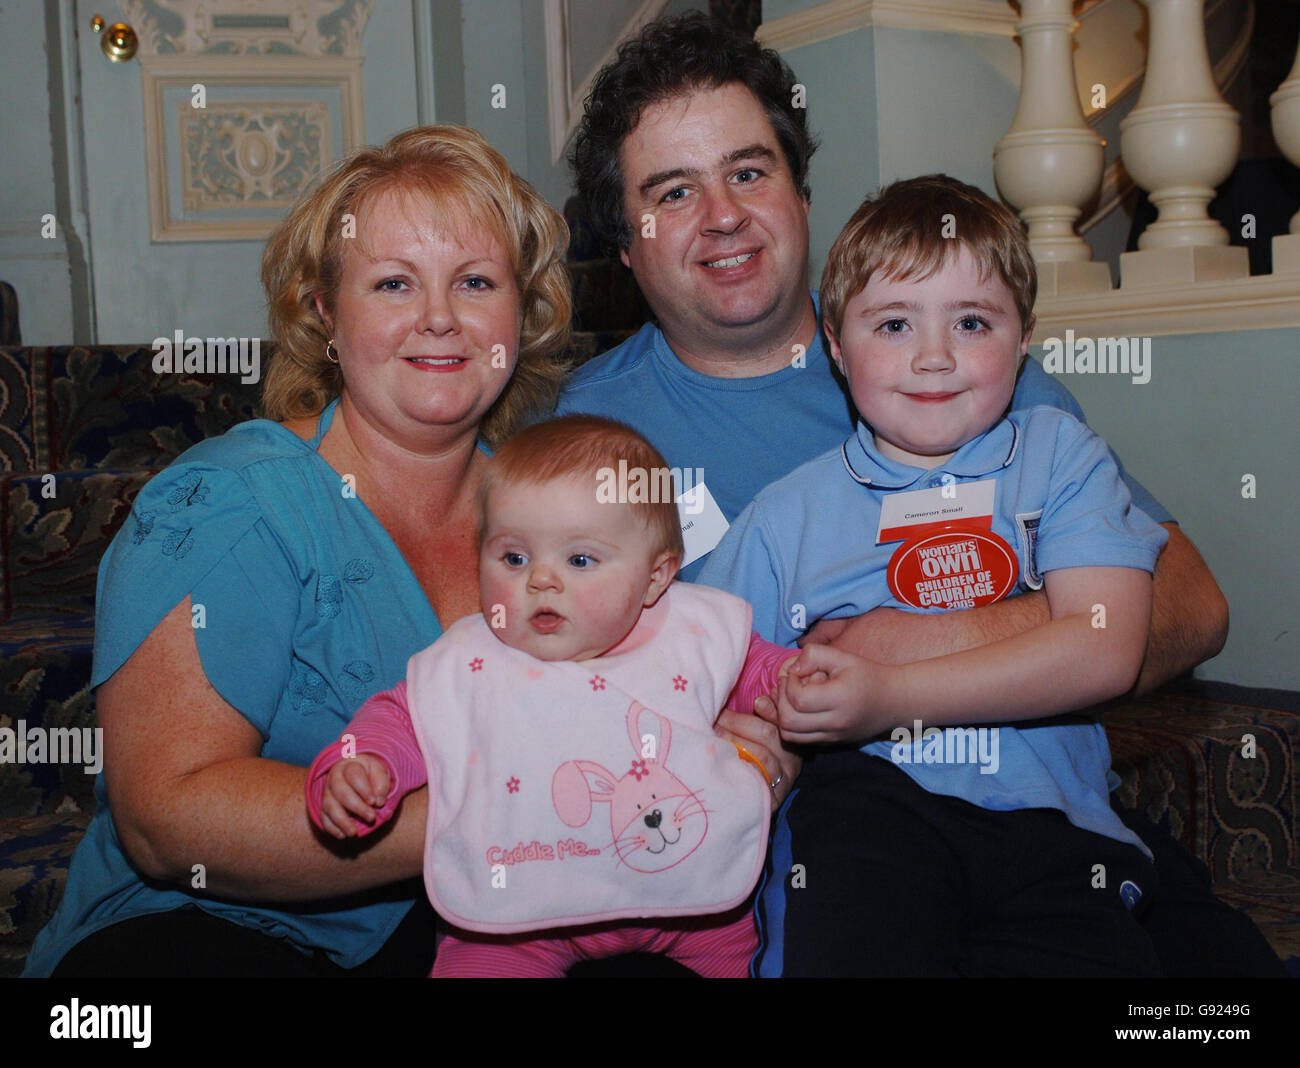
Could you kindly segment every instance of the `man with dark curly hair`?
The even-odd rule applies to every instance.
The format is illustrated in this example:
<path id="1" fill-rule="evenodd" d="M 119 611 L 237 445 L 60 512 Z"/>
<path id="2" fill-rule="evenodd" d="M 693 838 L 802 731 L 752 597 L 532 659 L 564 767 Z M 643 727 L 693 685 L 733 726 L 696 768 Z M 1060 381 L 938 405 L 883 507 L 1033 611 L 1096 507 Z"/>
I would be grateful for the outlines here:
<path id="1" fill-rule="evenodd" d="M 626 342 L 575 371 L 560 401 L 561 413 L 588 412 L 626 421 L 648 436 L 672 466 L 695 477 L 682 520 L 687 553 L 681 577 L 692 581 L 723 533 L 759 490 L 805 462 L 840 445 L 854 431 L 853 409 L 827 355 L 816 295 L 808 292 L 808 165 L 815 148 L 794 74 L 776 53 L 699 12 L 654 22 L 625 44 L 594 81 L 572 156 L 579 191 L 598 233 L 633 272 L 656 318 Z M 1145 920 L 1167 974 L 1276 974 L 1280 966 L 1250 922 L 1216 901 L 1185 851 L 1135 813 L 1121 810 L 1123 818 L 1155 851 L 1162 887 Z M 1170 532 L 1156 568 L 1151 634 L 1137 690 L 1144 693 L 1218 652 L 1227 634 L 1227 604 L 1195 547 L 1150 493 L 1124 472 L 1134 502 Z M 1028 630 L 1049 618 L 1044 595 L 1036 593 L 965 611 L 924 615 L 879 608 L 851 622 L 820 623 L 809 634 L 883 663 L 908 662 L 984 645 Z M 1084 419 L 1075 398 L 1033 360 L 1026 360 L 1010 410 L 1048 403 Z M 769 975 L 782 955 L 760 952 L 755 971 Z M 764 939 L 780 938 L 780 916 L 763 915 Z"/>

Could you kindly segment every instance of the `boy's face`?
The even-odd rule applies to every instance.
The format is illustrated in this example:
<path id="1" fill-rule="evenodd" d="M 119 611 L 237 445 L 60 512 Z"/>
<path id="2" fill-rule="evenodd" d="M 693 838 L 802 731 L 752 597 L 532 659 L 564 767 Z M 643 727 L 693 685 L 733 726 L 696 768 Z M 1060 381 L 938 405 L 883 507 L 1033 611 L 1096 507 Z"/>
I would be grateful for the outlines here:
<path id="1" fill-rule="evenodd" d="M 1011 290 L 996 274 L 981 282 L 979 268 L 964 245 L 933 276 L 922 280 L 900 281 L 878 273 L 847 303 L 838 339 L 827 332 L 833 358 L 844 373 L 860 415 L 874 432 L 876 446 L 883 455 L 913 466 L 932 468 L 942 465 L 958 449 L 999 421 L 1010 403 L 1019 367 L 1028 347 L 1032 324 L 1022 327 Z"/>
<path id="2" fill-rule="evenodd" d="M 676 556 L 667 552 L 653 554 L 650 533 L 631 505 L 598 502 L 594 476 L 558 479 L 538 484 L 497 484 L 486 500 L 480 563 L 480 589 L 484 616 L 502 642 L 542 660 L 584 660 L 599 656 L 618 644 L 633 629 L 642 609 L 655 603 L 675 575 Z"/>

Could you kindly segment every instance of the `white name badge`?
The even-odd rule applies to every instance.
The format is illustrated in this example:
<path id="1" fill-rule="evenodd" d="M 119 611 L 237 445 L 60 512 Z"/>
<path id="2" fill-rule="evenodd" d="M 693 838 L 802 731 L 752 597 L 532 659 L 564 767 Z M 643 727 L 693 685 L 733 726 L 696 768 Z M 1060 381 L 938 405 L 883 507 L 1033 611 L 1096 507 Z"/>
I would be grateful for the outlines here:
<path id="1" fill-rule="evenodd" d="M 715 548 L 729 528 L 729 524 L 705 483 L 700 481 L 676 498 L 685 552 L 681 567 L 685 567 L 710 552 Z"/>
<path id="2" fill-rule="evenodd" d="M 986 479 L 972 483 L 951 483 L 927 489 L 894 493 L 884 497 L 881 508 L 877 544 L 907 539 L 919 533 L 921 528 L 936 527 L 946 523 L 959 522 L 964 524 L 990 527 L 994 508 L 996 479 Z"/>

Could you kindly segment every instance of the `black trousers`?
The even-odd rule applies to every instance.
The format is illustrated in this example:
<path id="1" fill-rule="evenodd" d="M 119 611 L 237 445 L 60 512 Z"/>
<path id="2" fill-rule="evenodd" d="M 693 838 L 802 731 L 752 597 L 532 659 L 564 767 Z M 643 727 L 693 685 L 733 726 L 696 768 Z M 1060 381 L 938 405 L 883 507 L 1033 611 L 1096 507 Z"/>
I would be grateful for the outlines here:
<path id="1" fill-rule="evenodd" d="M 92 978 L 269 977 L 273 978 L 392 977 L 427 977 L 435 955 L 435 915 L 423 894 L 377 954 L 354 969 L 343 969 L 319 952 L 309 956 L 277 938 L 212 915 L 194 906 L 128 919 L 98 931 L 79 942 L 62 959 L 51 975 L 56 978 Z"/>
<path id="2" fill-rule="evenodd" d="M 782 881 L 784 915 L 774 905 L 775 885 L 764 891 L 760 915 L 765 954 L 778 954 L 784 975 L 980 976 L 1109 976 L 1282 974 L 1280 963 L 1245 917 L 1212 898 L 1207 874 L 1169 836 L 1132 813 L 1134 828 L 1157 856 L 1154 867 L 1137 848 L 1072 826 L 1062 813 L 1047 808 L 994 813 L 956 799 L 929 794 L 890 762 L 851 751 L 817 755 L 805 768 L 788 810 L 790 859 L 800 867 L 768 876 Z"/>
<path id="3" fill-rule="evenodd" d="M 1215 898 L 1209 870 L 1166 831 L 1139 812 L 1117 804 L 1112 796 L 1112 809 L 1153 851 L 1161 887 L 1140 920 L 1156 948 L 1164 974 L 1169 977 L 1287 977 L 1286 967 L 1247 915 Z"/>

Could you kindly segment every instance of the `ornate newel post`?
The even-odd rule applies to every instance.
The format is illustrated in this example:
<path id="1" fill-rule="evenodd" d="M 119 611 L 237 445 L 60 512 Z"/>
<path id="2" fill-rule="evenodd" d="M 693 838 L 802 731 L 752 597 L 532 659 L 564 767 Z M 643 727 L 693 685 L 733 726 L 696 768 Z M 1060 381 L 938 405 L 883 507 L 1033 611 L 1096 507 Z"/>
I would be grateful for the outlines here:
<path id="1" fill-rule="evenodd" d="M 1293 164 L 1300 166 L 1300 49 L 1298 49 L 1296 59 L 1288 77 L 1270 97 L 1273 132 L 1279 148 Z M 1274 236 L 1272 244 L 1273 273 L 1300 273 L 1300 210 L 1290 220 L 1288 235 Z"/>
<path id="2" fill-rule="evenodd" d="M 1135 108 L 1121 123 L 1121 146 L 1125 167 L 1159 210 L 1159 218 L 1139 237 L 1139 251 L 1121 255 L 1121 286 L 1179 285 L 1249 276 L 1248 250 L 1228 247 L 1228 232 L 1208 215 L 1207 206 L 1236 163 L 1240 147 L 1240 121 L 1237 112 L 1223 100 L 1213 80 L 1204 31 L 1203 0 L 1142 0 L 1150 12 L 1149 55 L 1143 88 Z"/>
<path id="3" fill-rule="evenodd" d="M 994 149 L 994 175 L 1000 193 L 1019 213 L 1026 225 L 1039 276 L 1040 296 L 1103 290 L 1112 287 L 1108 265 L 1093 262 L 1090 247 L 1073 229 L 1083 206 L 1098 192 L 1104 164 L 1104 140 L 1086 124 L 1077 94 L 1072 55 L 1074 20 L 1071 0 L 1021 0 L 1022 19 L 1017 25 L 1023 56 L 1020 97 L 1013 123 Z"/>

